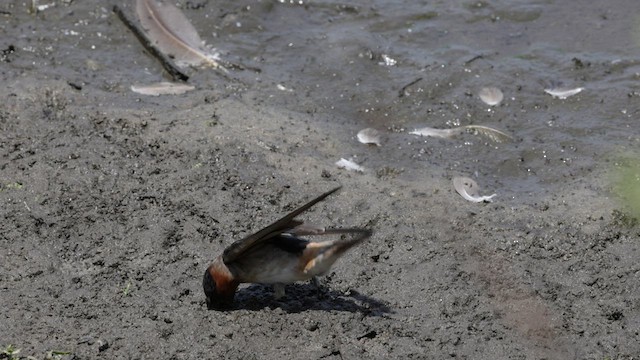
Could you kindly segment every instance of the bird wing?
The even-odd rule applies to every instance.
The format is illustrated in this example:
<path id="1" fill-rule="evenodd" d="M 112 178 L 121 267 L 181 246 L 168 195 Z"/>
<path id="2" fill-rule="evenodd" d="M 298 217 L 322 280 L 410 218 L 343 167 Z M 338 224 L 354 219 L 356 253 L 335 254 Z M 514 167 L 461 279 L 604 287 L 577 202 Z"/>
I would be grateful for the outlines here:
<path id="1" fill-rule="evenodd" d="M 291 212 L 268 226 L 257 232 L 231 244 L 231 245 L 224 250 L 222 257 L 224 262 L 228 263 L 233 261 L 243 254 L 247 250 L 257 244 L 273 237 L 286 231 L 294 228 L 302 224 L 304 222 L 295 220 L 294 218 L 328 196 L 341 188 L 340 186 L 319 196 Z"/>

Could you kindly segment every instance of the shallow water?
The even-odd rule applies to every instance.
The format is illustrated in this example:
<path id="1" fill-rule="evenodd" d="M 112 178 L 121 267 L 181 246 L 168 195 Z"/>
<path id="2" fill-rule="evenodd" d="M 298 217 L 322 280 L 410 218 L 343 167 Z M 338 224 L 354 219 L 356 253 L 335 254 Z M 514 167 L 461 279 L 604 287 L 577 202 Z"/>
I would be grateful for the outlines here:
<path id="1" fill-rule="evenodd" d="M 242 100 L 315 115 L 318 127 L 327 126 L 338 130 L 345 145 L 344 155 L 375 171 L 392 169 L 408 181 L 421 181 L 427 175 L 444 179 L 455 175 L 476 176 L 483 187 L 523 202 L 524 193 L 535 196 L 586 177 L 603 176 L 616 154 L 636 149 L 640 137 L 633 130 L 639 108 L 637 80 L 640 76 L 640 21 L 634 0 L 565 2 L 545 1 L 393 2 L 272 1 L 220 3 L 205 1 L 184 3 L 184 11 L 208 43 L 218 48 L 225 59 L 260 69 L 259 73 L 252 71 L 234 71 L 229 75 L 241 82 L 231 85 L 211 70 L 191 71 L 191 83 L 202 89 L 228 92 L 248 90 Z M 110 12 L 110 4 L 59 3 L 31 18 L 31 22 L 4 23 L 52 39 L 48 48 L 31 48 L 28 42 L 16 44 L 22 50 L 33 53 L 32 63 L 23 64 L 25 69 L 51 65 L 56 70 L 49 75 L 109 90 L 127 91 L 131 82 L 142 83 L 163 80 L 156 60 L 141 55 L 141 48 Z M 482 137 L 466 135 L 455 141 L 420 137 L 407 133 L 417 127 L 445 128 L 467 124 L 484 125 L 508 132 L 516 141 L 497 145 Z M 389 132 L 388 143 L 380 149 L 358 146 L 354 135 L 365 126 Z M 497 107 L 488 107 L 476 96 L 481 88 L 487 86 L 500 87 L 506 99 Z M 557 86 L 586 87 L 582 93 L 564 100 L 551 98 L 542 89 Z M 15 2 L 7 11 L 25 11 L 23 5 Z M 41 20 L 53 20 L 57 24 L 44 30 Z M 79 20 L 74 17 L 74 11 L 90 15 Z"/>
<path id="2" fill-rule="evenodd" d="M 609 170 L 611 158 L 637 147 L 640 138 L 633 129 L 638 111 L 638 96 L 640 19 L 634 10 L 638 5 L 633 1 L 596 2 L 527 1 L 413 2 L 315 2 L 266 2 L 238 4 L 217 24 L 219 37 L 213 41 L 221 49 L 242 59 L 252 59 L 264 71 L 258 76 L 264 86 L 261 92 L 270 94 L 269 103 L 283 105 L 293 110 L 317 113 L 330 127 L 344 127 L 345 157 L 355 156 L 366 167 L 377 169 L 389 166 L 403 170 L 403 178 L 418 181 L 428 176 L 475 175 L 483 187 L 522 201 L 524 193 L 536 197 L 560 187 L 584 187 L 584 177 L 593 186 Z M 467 135 L 458 140 L 422 138 L 406 133 L 415 128 L 425 126 L 444 128 L 468 124 L 491 126 L 512 134 L 516 141 L 509 144 L 493 144 L 484 138 Z M 356 132 L 362 127 L 373 127 L 390 132 L 388 144 L 380 150 L 352 145 Z M 484 86 L 496 86 L 503 90 L 505 99 L 500 106 L 492 108 L 481 102 L 477 95 Z M 586 87 L 583 92 L 565 100 L 555 99 L 542 91 L 553 86 Z M 293 93 L 276 91 L 276 83 L 292 89 Z M 384 56 L 393 59 L 393 65 L 385 64 Z"/>

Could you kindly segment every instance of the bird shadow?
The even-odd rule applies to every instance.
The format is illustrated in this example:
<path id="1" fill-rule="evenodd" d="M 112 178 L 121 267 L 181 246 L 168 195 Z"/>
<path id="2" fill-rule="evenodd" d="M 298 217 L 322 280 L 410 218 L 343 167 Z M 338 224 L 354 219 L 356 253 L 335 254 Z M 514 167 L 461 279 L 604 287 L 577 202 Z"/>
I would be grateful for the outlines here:
<path id="1" fill-rule="evenodd" d="M 354 290 L 350 290 L 346 293 L 340 292 L 323 287 L 318 287 L 309 283 L 301 284 L 287 284 L 285 297 L 278 299 L 274 299 L 272 287 L 268 285 L 254 284 L 238 290 L 235 297 L 233 310 L 249 310 L 256 311 L 268 308 L 272 309 L 279 308 L 288 313 L 297 313 L 309 310 L 356 312 L 368 316 L 381 316 L 395 312 L 389 306 L 380 301 L 362 294 Z"/>

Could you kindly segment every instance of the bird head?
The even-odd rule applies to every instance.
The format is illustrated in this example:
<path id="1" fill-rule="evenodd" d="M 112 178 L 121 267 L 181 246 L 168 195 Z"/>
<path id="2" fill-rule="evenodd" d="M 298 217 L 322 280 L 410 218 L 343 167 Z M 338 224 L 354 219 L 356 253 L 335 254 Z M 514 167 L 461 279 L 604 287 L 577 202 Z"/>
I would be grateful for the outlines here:
<path id="1" fill-rule="evenodd" d="M 234 278 L 228 269 L 220 259 L 216 259 L 214 263 L 209 266 L 205 272 L 203 279 L 203 288 L 206 298 L 207 305 L 209 309 L 221 310 L 228 309 L 232 306 L 236 290 L 239 284 Z"/>

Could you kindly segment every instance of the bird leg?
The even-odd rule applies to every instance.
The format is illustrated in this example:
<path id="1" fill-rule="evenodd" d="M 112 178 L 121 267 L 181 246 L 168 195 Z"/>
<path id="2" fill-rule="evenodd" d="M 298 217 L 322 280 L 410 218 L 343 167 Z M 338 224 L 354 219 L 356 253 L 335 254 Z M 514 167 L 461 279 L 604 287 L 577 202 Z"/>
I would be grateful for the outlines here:
<path id="1" fill-rule="evenodd" d="M 285 284 L 279 283 L 275 283 L 274 285 L 273 283 L 274 294 L 274 298 L 277 300 L 285 296 Z"/>
<path id="2" fill-rule="evenodd" d="M 320 299 L 324 299 L 326 297 L 327 293 L 326 287 L 324 285 L 320 278 L 316 276 L 311 277 L 311 281 L 315 288 L 317 297 Z"/>

